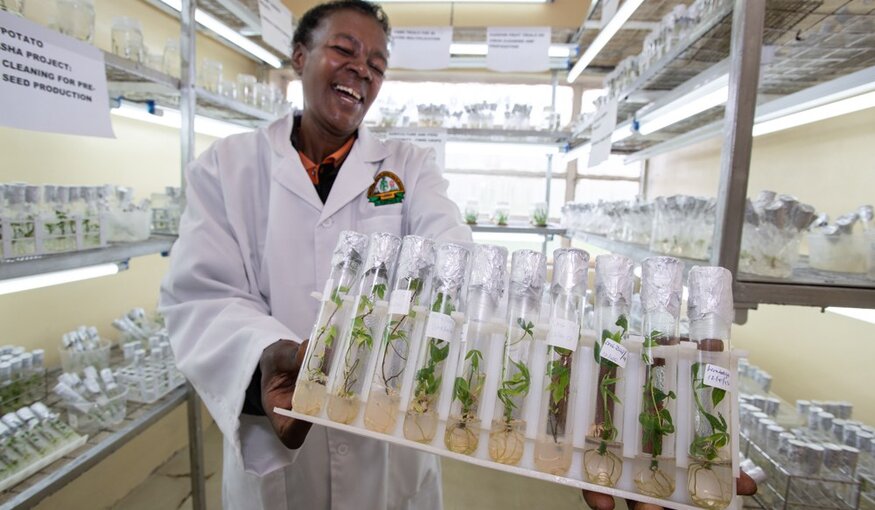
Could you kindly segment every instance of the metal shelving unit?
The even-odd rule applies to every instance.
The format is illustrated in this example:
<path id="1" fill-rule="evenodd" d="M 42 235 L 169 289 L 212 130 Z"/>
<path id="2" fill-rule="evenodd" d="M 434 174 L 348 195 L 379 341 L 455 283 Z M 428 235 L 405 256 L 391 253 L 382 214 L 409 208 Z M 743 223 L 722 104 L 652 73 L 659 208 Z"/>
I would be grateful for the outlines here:
<path id="1" fill-rule="evenodd" d="M 0 495 L 0 510 L 16 509 L 21 510 L 32 508 L 49 496 L 53 494 L 115 452 L 188 399 L 188 390 L 181 386 L 154 404 L 127 403 L 127 415 L 123 423 L 113 431 L 102 431 L 90 437 L 85 445 L 50 465 L 34 475 Z"/>
<path id="2" fill-rule="evenodd" d="M 559 235 L 561 236 L 567 234 L 565 229 L 556 225 L 549 225 L 546 227 L 540 227 L 524 224 L 510 224 L 506 226 L 490 225 L 483 225 L 477 224 L 469 226 L 473 232 L 496 233 L 526 234 L 543 235 L 548 236 Z"/>
<path id="3" fill-rule="evenodd" d="M 572 136 L 571 131 L 561 131 L 494 129 L 462 128 L 420 127 L 400 127 L 396 128 L 378 127 L 369 127 L 371 131 L 377 134 L 383 134 L 389 132 L 411 132 L 446 131 L 448 141 L 499 143 L 556 145 L 560 149 L 566 147 Z"/>
<path id="4" fill-rule="evenodd" d="M 138 242 L 113 244 L 103 248 L 56 254 L 20 258 L 0 261 L 0 280 L 29 276 L 112 262 L 126 263 L 134 257 L 156 254 L 168 255 L 176 236 L 160 236 L 156 235 L 147 240 Z"/>

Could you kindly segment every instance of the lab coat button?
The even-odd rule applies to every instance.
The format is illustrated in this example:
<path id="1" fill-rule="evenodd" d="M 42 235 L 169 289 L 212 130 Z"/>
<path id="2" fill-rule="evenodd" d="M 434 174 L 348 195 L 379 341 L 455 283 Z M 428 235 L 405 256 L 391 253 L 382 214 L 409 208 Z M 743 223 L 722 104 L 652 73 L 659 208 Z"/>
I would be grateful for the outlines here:
<path id="1" fill-rule="evenodd" d="M 330 228 L 333 224 L 334 223 L 333 219 L 329 218 L 322 222 L 322 227 L 325 228 Z"/>
<path id="2" fill-rule="evenodd" d="M 347 444 L 339 444 L 337 448 L 337 453 L 340 455 L 346 455 L 348 452 L 349 448 Z"/>

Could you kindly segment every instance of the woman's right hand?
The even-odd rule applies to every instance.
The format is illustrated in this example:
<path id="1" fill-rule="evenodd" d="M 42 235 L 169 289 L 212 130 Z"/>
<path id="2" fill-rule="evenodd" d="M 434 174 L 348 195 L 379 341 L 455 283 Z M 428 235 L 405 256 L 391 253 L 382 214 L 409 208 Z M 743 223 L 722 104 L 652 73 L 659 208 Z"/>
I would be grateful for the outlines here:
<path id="1" fill-rule="evenodd" d="M 302 365 L 308 341 L 299 343 L 289 340 L 279 340 L 266 348 L 263 352 L 260 360 L 261 380 L 261 395 L 263 408 L 277 436 L 287 448 L 296 449 L 301 447 L 312 423 L 280 415 L 273 412 L 274 407 L 286 409 L 290 407 L 299 371 Z"/>

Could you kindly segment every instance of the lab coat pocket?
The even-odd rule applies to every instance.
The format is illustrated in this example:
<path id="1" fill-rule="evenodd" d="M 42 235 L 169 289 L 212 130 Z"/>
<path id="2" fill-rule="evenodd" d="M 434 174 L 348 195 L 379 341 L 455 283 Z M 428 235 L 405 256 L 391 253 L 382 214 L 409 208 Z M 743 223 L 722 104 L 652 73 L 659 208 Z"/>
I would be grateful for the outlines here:
<path id="1" fill-rule="evenodd" d="M 356 223 L 356 230 L 361 233 L 365 234 L 369 234 L 377 232 L 382 232 L 391 233 L 397 235 L 403 235 L 402 228 L 402 216 L 399 209 L 397 214 L 388 214 L 359 218 Z"/>

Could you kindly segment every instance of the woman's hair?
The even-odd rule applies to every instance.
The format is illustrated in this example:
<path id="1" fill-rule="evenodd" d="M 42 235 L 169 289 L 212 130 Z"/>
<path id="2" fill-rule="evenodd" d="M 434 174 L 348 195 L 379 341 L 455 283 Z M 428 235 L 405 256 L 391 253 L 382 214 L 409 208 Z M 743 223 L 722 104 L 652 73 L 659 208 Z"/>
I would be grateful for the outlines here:
<path id="1" fill-rule="evenodd" d="M 389 39 L 391 31 L 388 17 L 380 5 L 363 0 L 334 0 L 316 6 L 307 11 L 300 20 L 294 32 L 293 40 L 294 44 L 300 43 L 309 48 L 312 41 L 312 32 L 318 28 L 323 19 L 336 12 L 347 10 L 355 11 L 371 17 L 379 24 Z"/>

